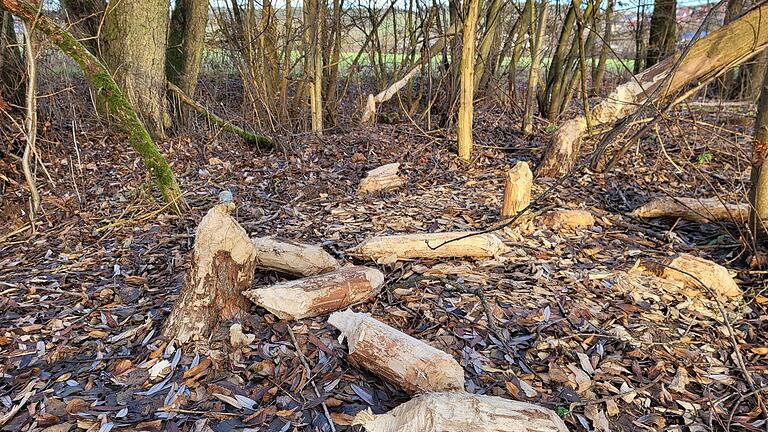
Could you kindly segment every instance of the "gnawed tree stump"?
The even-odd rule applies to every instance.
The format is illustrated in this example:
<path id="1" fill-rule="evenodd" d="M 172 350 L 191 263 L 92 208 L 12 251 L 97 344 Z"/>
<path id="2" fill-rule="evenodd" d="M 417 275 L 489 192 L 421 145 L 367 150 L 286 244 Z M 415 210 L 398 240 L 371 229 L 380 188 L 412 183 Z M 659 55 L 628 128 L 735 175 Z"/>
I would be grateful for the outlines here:
<path id="1" fill-rule="evenodd" d="M 379 270 L 361 266 L 348 266 L 332 272 L 316 276 L 280 283 L 267 287 L 247 291 L 243 293 L 247 298 L 282 319 L 294 320 L 317 316 L 342 309 L 350 305 L 362 302 L 376 295 L 379 291 L 384 282 L 384 276 Z"/>
<path id="2" fill-rule="evenodd" d="M 357 414 L 353 421 L 353 425 L 362 425 L 367 432 L 568 432 L 567 427 L 554 411 L 537 405 L 490 396 L 460 393 L 431 393 L 420 396 L 400 405 L 389 412 L 376 416 L 368 409 Z"/>
<path id="3" fill-rule="evenodd" d="M 369 171 L 366 177 L 362 179 L 357 189 L 357 194 L 362 195 L 384 190 L 388 190 L 397 188 L 405 184 L 405 179 L 398 174 L 400 163 L 393 163 L 384 165 Z"/>
<path id="4" fill-rule="evenodd" d="M 741 298 L 742 292 L 726 268 L 712 261 L 687 254 L 681 254 L 664 265 L 653 263 L 648 263 L 648 267 L 654 272 L 667 279 L 681 282 L 691 288 L 704 292 L 704 296 L 709 294 L 701 284 L 702 283 L 717 295 L 732 299 Z"/>
<path id="5" fill-rule="evenodd" d="M 366 240 L 350 252 L 372 259 L 380 263 L 390 263 L 404 259 L 429 258 L 464 257 L 484 258 L 499 256 L 510 250 L 497 235 L 489 233 L 477 234 L 470 232 L 448 232 L 444 233 L 437 233 L 411 234 L 387 236 L 377 236 Z"/>
<path id="6" fill-rule="evenodd" d="M 367 314 L 344 311 L 332 313 L 327 322 L 340 330 L 342 335 L 347 338 L 349 353 L 348 359 L 353 364 L 369 371 L 398 386 L 411 394 L 423 392 L 448 391 L 464 390 L 464 371 L 452 356 L 377 320 Z"/>
<path id="7" fill-rule="evenodd" d="M 691 198 L 675 198 L 668 197 L 653 200 L 632 211 L 631 216 L 643 218 L 674 217 L 704 223 L 715 221 L 734 221 L 739 222 L 747 221 L 749 217 L 749 204 L 728 204 L 716 197 L 703 199 Z"/>
<path id="8" fill-rule="evenodd" d="M 242 294 L 243 290 L 250 288 L 254 277 L 256 250 L 244 229 L 229 215 L 235 204 L 228 202 L 211 208 L 197 227 L 192 258 L 192 265 L 179 296 L 165 324 L 162 334 L 183 344 L 194 341 L 197 352 L 205 352 L 208 348 L 209 338 L 220 322 L 237 321 L 246 311 L 250 303 Z"/>
<path id="9" fill-rule="evenodd" d="M 339 268 L 340 266 L 337 260 L 320 247 L 279 239 L 270 236 L 253 238 L 252 243 L 256 250 L 256 267 L 273 270 L 293 275 L 311 276 L 328 272 Z"/>
<path id="10" fill-rule="evenodd" d="M 531 198 L 531 191 L 533 178 L 532 173 L 528 164 L 524 162 L 520 161 L 510 170 L 506 173 L 503 202 L 501 214 L 503 219 L 507 219 L 514 216 L 529 205 Z"/>
<path id="11" fill-rule="evenodd" d="M 553 229 L 558 230 L 562 229 L 569 230 L 573 230 L 590 227 L 595 224 L 595 218 L 589 211 L 583 210 L 579 210 L 557 209 L 544 214 L 539 218 L 539 222 Z"/>

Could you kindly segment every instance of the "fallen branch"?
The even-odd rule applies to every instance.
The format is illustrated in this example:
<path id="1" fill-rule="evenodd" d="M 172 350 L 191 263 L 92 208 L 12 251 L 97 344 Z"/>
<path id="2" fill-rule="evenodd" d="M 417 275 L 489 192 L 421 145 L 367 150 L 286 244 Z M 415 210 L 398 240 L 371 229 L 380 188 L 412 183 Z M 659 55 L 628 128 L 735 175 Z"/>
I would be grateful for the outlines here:
<path id="1" fill-rule="evenodd" d="M 631 216 L 641 218 L 674 217 L 704 223 L 715 221 L 730 221 L 743 222 L 749 220 L 749 204 L 727 204 L 717 197 L 701 199 L 668 197 L 652 200 L 631 212 Z"/>
<path id="2" fill-rule="evenodd" d="M 274 270 L 292 275 L 311 276 L 324 273 L 337 269 L 341 266 L 336 259 L 320 247 L 269 237 L 252 238 L 252 242 L 256 250 L 256 267 Z"/>
<path id="3" fill-rule="evenodd" d="M 274 148 L 276 144 L 272 138 L 249 132 L 223 119 L 207 109 L 187 95 L 178 87 L 169 81 L 166 82 L 168 89 L 178 96 L 180 101 L 192 108 L 204 118 L 221 127 L 226 131 L 241 137 L 247 142 L 255 145 L 260 148 Z"/>
<path id="4" fill-rule="evenodd" d="M 506 253 L 509 249 L 497 235 L 488 233 L 482 234 L 459 232 L 449 232 L 445 233 L 433 233 L 379 236 L 368 239 L 350 252 L 355 254 L 373 259 L 381 263 L 389 263 L 405 259 L 428 258 L 465 257 L 483 258 L 498 256 Z"/>

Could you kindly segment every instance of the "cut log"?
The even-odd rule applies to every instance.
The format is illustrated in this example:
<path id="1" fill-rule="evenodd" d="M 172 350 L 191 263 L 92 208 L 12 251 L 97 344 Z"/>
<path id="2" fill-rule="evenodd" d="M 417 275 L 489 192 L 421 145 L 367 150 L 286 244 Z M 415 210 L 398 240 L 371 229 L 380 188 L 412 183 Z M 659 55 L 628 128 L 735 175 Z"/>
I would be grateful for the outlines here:
<path id="1" fill-rule="evenodd" d="M 268 236 L 253 238 L 252 242 L 256 250 L 256 267 L 265 269 L 274 270 L 292 275 L 305 276 L 311 276 L 328 272 L 339 268 L 340 266 L 337 260 L 319 246 L 308 245 Z"/>
<path id="2" fill-rule="evenodd" d="M 367 314 L 344 311 L 331 314 L 328 323 L 340 330 L 342 335 L 347 338 L 349 350 L 349 361 L 359 367 L 366 369 L 410 393 L 464 390 L 464 370 L 450 355 L 381 322 Z"/>
<path id="3" fill-rule="evenodd" d="M 716 76 L 746 60 L 756 53 L 768 46 L 768 26 L 763 25 L 768 9 L 768 2 L 760 5 L 728 24 L 711 32 L 705 37 L 694 42 L 682 58 L 682 52 L 676 53 L 617 87 L 611 94 L 597 104 L 591 112 L 591 127 L 612 123 L 632 113 L 650 98 L 654 101 L 661 100 L 675 94 L 691 82 L 701 82 Z M 571 170 L 579 153 L 582 138 L 587 129 L 585 116 L 579 116 L 562 124 L 555 133 L 537 169 L 537 175 L 543 177 L 560 177 Z"/>
<path id="4" fill-rule="evenodd" d="M 508 171 L 506 176 L 503 202 L 502 209 L 502 218 L 507 219 L 513 217 L 529 205 L 531 198 L 531 191 L 533 178 L 532 173 L 527 163 L 520 160 L 512 169 Z"/>
<path id="5" fill-rule="evenodd" d="M 432 393 L 423 395 L 402 404 L 385 414 L 375 415 L 368 409 L 357 414 L 353 421 L 353 425 L 362 425 L 367 432 L 547 432 L 568 432 L 567 427 L 554 411 L 537 405 L 485 395 L 476 395 L 462 392 L 460 393 Z"/>
<path id="6" fill-rule="evenodd" d="M 706 199 L 686 198 L 662 198 L 653 200 L 634 210 L 630 215 L 641 218 L 674 217 L 704 223 L 715 221 L 730 221 L 743 222 L 748 220 L 749 214 L 749 204 L 727 204 L 715 197 Z"/>
<path id="7" fill-rule="evenodd" d="M 362 179 L 356 192 L 361 195 L 383 190 L 395 189 L 405 184 L 405 179 L 398 174 L 400 163 L 393 163 L 381 166 L 368 172 L 366 177 Z"/>
<path id="8" fill-rule="evenodd" d="M 482 258 L 499 256 L 510 250 L 497 235 L 488 233 L 474 235 L 470 232 L 449 232 L 447 233 L 434 233 L 379 236 L 368 239 L 354 249 L 352 253 L 382 262 L 390 263 L 399 260 L 408 259 L 427 258 L 466 257 Z"/>
<path id="9" fill-rule="evenodd" d="M 253 302 L 269 311 L 281 319 L 295 320 L 322 315 L 339 310 L 353 304 L 362 302 L 376 295 L 384 283 L 384 275 L 378 270 L 371 268 L 359 266 L 348 266 L 332 272 L 307 278 L 280 283 L 267 287 L 245 291 L 244 295 Z"/>
<path id="10" fill-rule="evenodd" d="M 250 289 L 254 275 L 256 250 L 244 229 L 229 215 L 234 206 L 233 202 L 224 203 L 211 208 L 197 227 L 192 258 L 192 265 L 179 296 L 165 324 L 163 333 L 166 337 L 175 339 L 180 344 L 195 342 L 197 352 L 205 352 L 208 348 L 208 340 L 218 324 L 225 321 L 236 321 L 240 319 L 250 303 L 242 294 L 243 289 Z"/>
<path id="11" fill-rule="evenodd" d="M 682 282 L 687 286 L 699 290 L 705 290 L 697 280 L 698 279 L 716 294 L 733 299 L 742 297 L 742 292 L 726 268 L 712 261 L 687 254 L 681 254 L 660 269 L 659 268 L 661 277 L 672 280 Z"/>
<path id="12" fill-rule="evenodd" d="M 595 224 L 595 220 L 593 216 L 589 211 L 583 210 L 576 210 L 558 209 L 546 213 L 541 216 L 539 220 L 542 224 L 556 230 L 562 229 L 573 230 L 590 227 Z"/>

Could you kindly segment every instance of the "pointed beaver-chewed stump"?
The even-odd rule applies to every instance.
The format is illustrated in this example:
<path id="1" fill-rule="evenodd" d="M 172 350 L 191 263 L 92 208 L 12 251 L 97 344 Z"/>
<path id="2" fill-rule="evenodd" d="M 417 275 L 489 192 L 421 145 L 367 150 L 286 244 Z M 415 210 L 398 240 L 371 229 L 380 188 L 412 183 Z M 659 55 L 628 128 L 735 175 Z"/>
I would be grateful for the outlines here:
<path id="1" fill-rule="evenodd" d="M 234 207 L 232 202 L 220 204 L 210 209 L 197 227 L 192 258 L 192 265 L 179 296 L 166 322 L 163 333 L 166 337 L 171 338 L 182 344 L 194 342 L 199 353 L 208 350 L 208 342 L 212 333 L 220 322 L 237 320 L 244 314 L 250 303 L 242 294 L 243 290 L 251 288 L 254 275 L 256 250 L 246 232 L 229 214 Z"/>
<path id="2" fill-rule="evenodd" d="M 551 432 L 568 432 L 567 427 L 554 411 L 537 405 L 490 396 L 460 393 L 431 393 L 420 396 L 402 404 L 387 413 L 374 415 L 369 409 L 358 413 L 353 420 L 353 425 L 362 425 L 367 432 Z"/>
<path id="3" fill-rule="evenodd" d="M 368 239 L 351 251 L 353 254 L 372 259 L 379 263 L 391 263 L 398 260 L 424 258 L 468 257 L 485 258 L 499 256 L 509 251 L 509 247 L 505 245 L 499 237 L 491 233 L 455 232 L 445 232 L 443 233 L 432 233 L 385 236 L 377 236 Z"/>
<path id="4" fill-rule="evenodd" d="M 717 197 L 701 199 L 693 198 L 656 198 L 632 211 L 631 216 L 642 218 L 673 217 L 703 223 L 714 221 L 732 221 L 741 222 L 749 219 L 749 204 L 735 204 L 725 203 Z"/>
<path id="5" fill-rule="evenodd" d="M 271 286 L 245 291 L 244 295 L 256 304 L 266 309 L 281 319 L 295 320 L 322 315 L 339 310 L 353 304 L 362 302 L 376 295 L 379 291 L 384 282 L 384 276 L 379 270 L 361 266 L 348 266 L 341 269 L 328 273 L 311 277 L 279 283 Z"/>
<path id="6" fill-rule="evenodd" d="M 273 270 L 293 275 L 304 276 L 312 276 L 335 270 L 340 267 L 339 262 L 319 246 L 308 245 L 269 236 L 253 238 L 252 242 L 257 252 L 256 257 L 257 267 Z"/>
<path id="7" fill-rule="evenodd" d="M 441 391 L 459 391 L 464 389 L 464 370 L 452 356 L 377 320 L 367 314 L 344 311 L 332 313 L 327 322 L 341 331 L 342 336 L 346 337 L 349 349 L 348 359 L 352 364 L 365 369 L 400 387 L 410 394 Z"/>
<path id="8" fill-rule="evenodd" d="M 505 184 L 503 201 L 501 214 L 503 219 L 508 219 L 513 217 L 528 206 L 531 200 L 531 191 L 533 178 L 531 170 L 526 162 L 520 161 L 512 169 L 507 172 L 505 179 Z"/>

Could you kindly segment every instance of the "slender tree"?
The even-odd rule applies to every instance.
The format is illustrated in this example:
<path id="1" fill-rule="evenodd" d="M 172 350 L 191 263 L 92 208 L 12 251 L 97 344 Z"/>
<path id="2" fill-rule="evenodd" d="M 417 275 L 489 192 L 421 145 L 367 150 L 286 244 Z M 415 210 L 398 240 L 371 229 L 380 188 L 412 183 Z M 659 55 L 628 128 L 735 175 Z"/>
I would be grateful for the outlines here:
<path id="1" fill-rule="evenodd" d="M 676 11 L 677 9 L 676 0 L 655 0 L 653 13 L 651 18 L 648 44 L 646 60 L 646 67 L 650 67 L 654 65 L 664 58 L 674 53 L 677 40 L 676 33 Z"/>
<path id="2" fill-rule="evenodd" d="M 19 106 L 23 104 L 25 92 L 25 82 L 24 63 L 21 51 L 16 36 L 13 17 L 11 13 L 5 10 L 0 5 L 0 107 L 7 105 L 14 105 Z"/>
<path id="3" fill-rule="evenodd" d="M 750 198 L 751 209 L 750 218 L 750 227 L 756 246 L 763 246 L 768 238 L 768 201 L 768 170 L 764 169 L 768 154 L 768 73 L 764 73 L 764 77 L 758 103 L 758 112 L 756 117 L 752 153 L 751 183 Z"/>
<path id="4" fill-rule="evenodd" d="M 205 31 L 208 18 L 208 0 L 176 0 L 174 9 L 171 17 L 166 54 L 166 64 L 165 68 L 166 78 L 190 97 L 194 97 L 200 69 L 205 40 Z M 187 116 L 183 114 L 180 118 L 182 122 L 186 122 Z"/>
<path id="5" fill-rule="evenodd" d="M 106 5 L 106 0 L 59 0 L 73 33 L 89 51 L 98 57 L 100 57 L 98 36 L 99 30 L 102 23 L 103 15 Z"/>
<path id="6" fill-rule="evenodd" d="M 459 157 L 466 160 L 470 159 L 473 143 L 472 131 L 473 122 L 474 81 L 475 59 L 475 38 L 480 0 L 467 0 L 464 10 L 464 19 L 462 37 L 460 88 L 459 108 L 457 128 L 458 150 Z"/>
<path id="7" fill-rule="evenodd" d="M 539 78 L 539 71 L 543 54 L 542 48 L 547 22 L 548 5 L 547 0 L 542 0 L 537 8 L 539 10 L 538 15 L 538 20 L 533 19 L 534 6 L 528 8 L 531 14 L 530 18 L 529 35 L 531 54 L 531 63 L 529 71 L 527 95 L 524 109 L 522 129 L 524 134 L 529 134 L 533 132 L 533 114 L 535 99 Z M 532 2 L 534 0 L 527 0 Z"/>
<path id="8" fill-rule="evenodd" d="M 612 27 L 614 4 L 614 0 L 608 0 L 608 2 L 604 17 L 604 30 L 599 58 L 596 66 L 593 70 L 592 79 L 592 88 L 591 93 L 595 96 L 599 94 L 603 82 L 610 45 L 612 38 Z"/>

